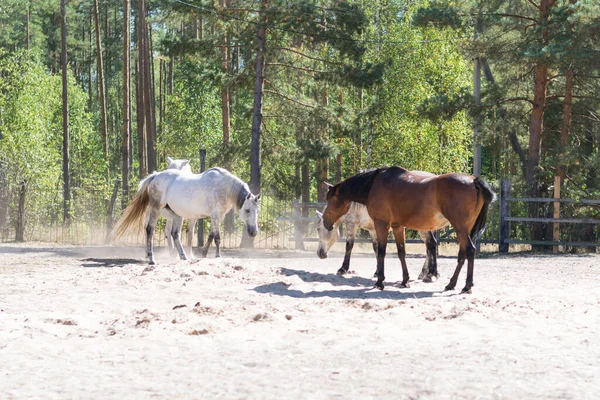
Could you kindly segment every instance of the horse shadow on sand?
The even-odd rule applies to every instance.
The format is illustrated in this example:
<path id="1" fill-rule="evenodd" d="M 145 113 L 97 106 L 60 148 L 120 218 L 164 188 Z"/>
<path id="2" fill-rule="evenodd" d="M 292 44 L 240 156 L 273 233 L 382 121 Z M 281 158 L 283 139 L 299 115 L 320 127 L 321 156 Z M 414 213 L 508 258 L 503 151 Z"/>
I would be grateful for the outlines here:
<path id="1" fill-rule="evenodd" d="M 132 264 L 144 264 L 147 262 L 143 261 L 134 259 L 122 258 L 88 258 L 80 260 L 85 262 L 81 266 L 85 268 L 113 268 L 117 267 L 120 268 L 125 265 Z"/>
<path id="2" fill-rule="evenodd" d="M 333 274 L 325 274 L 285 268 L 281 268 L 281 274 L 287 276 L 298 276 L 302 281 L 307 283 L 320 282 L 328 283 L 334 286 L 350 286 L 352 289 L 337 289 L 317 291 L 315 290 L 305 292 L 300 290 L 291 289 L 289 284 L 282 282 L 277 282 L 258 286 L 253 289 L 257 293 L 291 297 L 301 299 L 329 297 L 329 298 L 352 299 L 360 298 L 367 299 L 378 299 L 401 300 L 411 298 L 428 298 L 436 296 L 453 296 L 459 294 L 454 292 L 448 293 L 441 290 L 424 290 L 402 289 L 402 291 L 394 290 L 400 282 L 386 282 L 386 286 L 389 290 L 382 290 L 374 289 L 374 280 L 356 276 L 340 276 Z M 419 282 L 410 281 L 419 285 Z"/>

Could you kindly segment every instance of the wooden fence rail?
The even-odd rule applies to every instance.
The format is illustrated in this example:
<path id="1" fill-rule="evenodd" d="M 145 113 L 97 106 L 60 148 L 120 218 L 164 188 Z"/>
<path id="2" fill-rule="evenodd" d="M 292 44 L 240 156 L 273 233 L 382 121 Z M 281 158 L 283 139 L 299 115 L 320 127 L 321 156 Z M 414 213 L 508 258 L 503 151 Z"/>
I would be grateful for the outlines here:
<path id="1" fill-rule="evenodd" d="M 501 188 L 499 197 L 500 207 L 499 252 L 503 253 L 508 252 L 509 244 L 522 244 L 548 246 L 597 247 L 600 246 L 600 241 L 590 242 L 563 241 L 559 240 L 559 224 L 563 223 L 576 224 L 589 224 L 600 225 L 600 219 L 588 218 L 560 218 L 560 214 L 557 212 L 559 204 L 574 204 L 589 205 L 593 206 L 600 205 L 600 200 L 586 199 L 579 200 L 563 198 L 541 198 L 519 197 L 512 197 L 510 181 L 507 177 L 501 180 Z M 510 238 L 510 222 L 535 223 L 554 223 L 554 240 L 518 240 Z M 510 202 L 539 203 L 555 203 L 555 218 L 514 217 L 510 217 Z"/>

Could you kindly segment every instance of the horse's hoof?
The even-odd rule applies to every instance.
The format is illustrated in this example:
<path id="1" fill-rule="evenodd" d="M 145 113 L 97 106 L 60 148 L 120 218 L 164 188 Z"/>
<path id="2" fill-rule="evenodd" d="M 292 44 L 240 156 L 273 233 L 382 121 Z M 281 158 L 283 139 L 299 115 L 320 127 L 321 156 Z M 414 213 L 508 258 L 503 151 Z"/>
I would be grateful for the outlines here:
<path id="1" fill-rule="evenodd" d="M 156 262 L 153 260 L 149 260 L 148 263 L 148 265 L 152 265 L 150 266 L 156 265 Z"/>
<path id="2" fill-rule="evenodd" d="M 466 287 L 462 289 L 461 294 L 471 294 L 472 292 L 471 288 L 468 288 Z"/>
<path id="3" fill-rule="evenodd" d="M 376 288 L 380 290 L 384 290 L 384 286 L 382 282 L 376 282 L 374 286 L 374 288 Z"/>
<path id="4" fill-rule="evenodd" d="M 348 271 L 342 268 L 341 268 L 337 270 L 336 275 L 345 275 Z"/>
<path id="5" fill-rule="evenodd" d="M 401 283 L 400 283 L 399 287 L 402 288 L 410 288 L 410 286 L 408 282 L 403 282 Z"/>
<path id="6" fill-rule="evenodd" d="M 453 290 L 455 289 L 455 285 L 452 285 L 448 284 L 445 288 L 444 290 L 447 291 Z"/>
<path id="7" fill-rule="evenodd" d="M 438 275 L 426 274 L 422 279 L 423 282 L 428 283 L 432 283 L 438 280 Z"/>

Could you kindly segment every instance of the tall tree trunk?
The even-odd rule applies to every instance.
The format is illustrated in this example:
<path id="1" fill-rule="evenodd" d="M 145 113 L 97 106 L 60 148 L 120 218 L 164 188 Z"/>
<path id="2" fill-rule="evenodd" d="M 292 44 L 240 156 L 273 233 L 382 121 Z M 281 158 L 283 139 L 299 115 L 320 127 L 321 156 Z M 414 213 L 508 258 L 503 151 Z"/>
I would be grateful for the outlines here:
<path id="1" fill-rule="evenodd" d="M 534 92 L 533 107 L 530 120 L 529 139 L 529 143 L 526 179 L 530 197 L 539 197 L 541 192 L 541 182 L 538 173 L 541 155 L 543 126 L 543 122 L 546 100 L 546 96 L 548 81 L 548 67 L 544 60 L 539 60 L 535 66 L 534 83 Z M 550 9 L 556 0 L 541 0 L 539 6 L 539 24 L 546 24 L 549 20 Z M 543 229 L 542 224 L 533 222 L 530 226 L 531 240 L 543 240 Z M 529 217 L 533 218 L 544 217 L 540 213 L 540 204 L 531 202 L 533 203 L 529 203 L 528 210 Z M 548 43 L 549 34 L 547 28 L 543 33 L 543 39 L 544 45 Z M 535 251 L 543 250 L 545 248 L 538 246 L 532 246 Z"/>
<path id="2" fill-rule="evenodd" d="M 266 27 L 267 19 L 266 12 L 268 5 L 268 0 L 261 0 L 259 16 L 260 21 L 258 25 L 257 36 L 256 63 L 252 127 L 251 130 L 251 140 L 250 167 L 251 169 L 249 187 L 252 193 L 259 194 L 261 187 L 261 141 L 263 110 L 265 57 L 266 35 Z M 248 236 L 245 229 L 242 239 L 242 247 L 250 248 L 254 247 L 254 238 Z"/>
<path id="3" fill-rule="evenodd" d="M 561 151 L 559 155 L 559 160 L 564 158 L 563 157 L 568 150 L 567 148 L 569 143 L 569 133 L 572 116 L 572 107 L 574 76 L 573 65 L 568 65 L 566 69 L 565 80 L 565 94 L 563 102 L 563 108 L 562 123 L 560 135 L 560 145 Z M 566 173 L 566 165 L 560 163 L 559 161 L 556 171 L 561 180 L 560 181 L 562 186 Z M 569 35 L 573 35 L 573 27 L 571 23 L 568 28 Z M 578 0 L 570 0 L 570 4 L 575 4 Z"/>
<path id="4" fill-rule="evenodd" d="M 265 13 L 268 7 L 268 0 L 262 0 L 260 8 L 260 21 L 257 33 L 256 68 L 254 94 L 253 117 L 251 135 L 251 152 L 250 157 L 251 175 L 249 184 L 251 191 L 255 194 L 260 193 L 261 183 L 261 137 L 263 112 L 263 98 L 265 59 L 266 29 L 267 18 Z"/>
<path id="5" fill-rule="evenodd" d="M 341 128 L 340 126 L 340 135 L 338 139 L 339 152 L 336 156 L 335 177 L 335 183 L 340 182 L 342 179 L 343 156 L 341 149 L 342 145 Z M 338 102 L 340 107 L 343 105 L 344 101 L 343 91 L 340 91 L 338 98 Z M 338 118 L 342 118 L 342 112 L 340 111 Z"/>
<path id="6" fill-rule="evenodd" d="M 109 172 L 108 167 L 109 163 L 108 156 L 108 144 L 107 121 L 107 112 L 105 95 L 104 71 L 102 49 L 100 35 L 98 0 L 94 0 L 94 14 L 95 30 L 96 42 L 97 64 L 97 69 L 99 81 L 99 96 L 101 116 L 101 130 L 103 153 L 107 169 L 107 182 L 109 179 Z"/>
<path id="7" fill-rule="evenodd" d="M 121 144 L 122 150 L 122 172 L 123 192 L 122 205 L 126 206 L 129 197 L 128 190 L 129 186 L 130 166 L 129 160 L 130 158 L 130 106 L 130 52 L 130 0 L 123 0 L 123 61 L 122 82 L 123 88 L 122 117 L 122 124 L 121 128 L 122 136 L 122 140 Z"/>
<path id="8" fill-rule="evenodd" d="M 573 94 L 574 72 L 571 66 L 569 66 L 566 71 L 565 88 L 565 95 L 563 103 L 563 108 L 562 123 L 560 135 L 560 144 L 561 152 L 559 155 L 559 160 L 561 160 L 568 150 L 567 148 L 569 143 L 569 133 L 572 117 L 572 98 Z M 557 173 L 561 179 L 561 184 L 563 184 L 566 173 L 566 166 L 559 161 L 557 168 Z"/>
<path id="9" fill-rule="evenodd" d="M 60 5 L 61 19 L 61 57 L 62 79 L 62 106 L 63 128 L 63 163 L 62 167 L 63 171 L 63 221 L 70 224 L 71 214 L 70 172 L 70 158 L 69 154 L 70 150 L 69 123 L 68 90 L 67 42 L 66 7 L 66 0 L 61 0 Z"/>
<path id="10" fill-rule="evenodd" d="M 138 29 L 142 32 L 142 37 L 140 51 L 141 87 L 143 93 L 144 103 L 145 124 L 146 128 L 147 166 L 149 172 L 155 171 L 157 166 L 155 142 L 156 138 L 156 128 L 153 109 L 154 105 L 153 99 L 151 70 L 152 66 L 152 60 L 150 52 L 149 37 L 149 32 L 148 25 L 146 21 L 146 13 L 145 0 L 140 0 L 140 24 Z"/>
<path id="11" fill-rule="evenodd" d="M 25 46 L 26 50 L 30 50 L 30 3 L 28 2 L 26 6 L 26 31 Z"/>
<path id="12" fill-rule="evenodd" d="M 141 70 L 141 62 L 139 59 L 136 66 L 136 106 L 137 122 L 138 144 L 139 172 L 141 178 L 145 177 L 147 173 L 146 144 L 146 135 L 145 124 L 146 122 L 144 110 L 145 108 L 143 91 L 141 88 L 142 83 Z M 138 46 L 140 45 L 138 41 Z"/>
<path id="13" fill-rule="evenodd" d="M 93 61 L 92 38 L 92 27 L 93 11 L 89 16 L 88 42 L 89 46 L 88 73 L 88 110 L 92 110 L 93 104 L 93 76 L 92 65 Z"/>
<path id="14" fill-rule="evenodd" d="M 221 86 L 221 97 L 222 119 L 222 124 L 223 146 L 227 149 L 230 143 L 230 107 L 229 90 L 226 84 L 224 82 Z M 221 55 L 223 72 L 226 76 L 229 71 L 229 59 L 228 34 L 226 33 L 222 35 L 221 48 Z M 226 7 L 225 0 L 218 0 L 222 12 Z M 229 167 L 228 160 L 225 160 L 226 167 Z M 224 19 L 221 13 L 220 19 Z"/>
<path id="15" fill-rule="evenodd" d="M 317 174 L 317 182 L 318 202 L 324 202 L 326 197 L 327 191 L 328 189 L 326 183 L 328 181 L 329 169 L 329 157 L 325 157 L 320 160 L 318 169 Z M 326 121 L 322 126 L 322 130 L 320 133 L 322 139 L 324 143 L 328 141 L 328 125 Z M 326 88 L 321 93 L 321 100 L 322 104 L 326 109 L 329 104 L 328 92 Z"/>

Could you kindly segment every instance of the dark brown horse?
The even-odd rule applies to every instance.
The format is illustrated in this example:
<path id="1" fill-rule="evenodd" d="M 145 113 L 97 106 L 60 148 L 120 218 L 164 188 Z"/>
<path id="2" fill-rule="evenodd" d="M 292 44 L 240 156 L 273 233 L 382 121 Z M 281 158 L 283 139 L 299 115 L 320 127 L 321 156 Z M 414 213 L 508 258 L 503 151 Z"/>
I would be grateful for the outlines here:
<path id="1" fill-rule="evenodd" d="M 377 281 L 375 286 L 380 289 L 384 288 L 384 262 L 389 228 L 393 231 L 403 272 L 402 287 L 408 287 L 409 276 L 405 259 L 405 227 L 423 231 L 432 231 L 440 229 L 450 224 L 454 227 L 459 243 L 458 264 L 446 290 L 454 290 L 465 259 L 469 260 L 466 283 L 462 291 L 470 293 L 473 282 L 475 243 L 485 227 L 489 204 L 495 199 L 495 195 L 487 183 L 481 179 L 470 175 L 455 173 L 431 176 L 411 172 L 399 167 L 387 167 L 372 170 L 355 175 L 329 188 L 327 195 L 327 205 L 323 213 L 323 225 L 329 230 L 333 229 L 333 224 L 348 211 L 350 202 L 357 202 L 366 205 L 369 214 L 375 224 L 378 248 L 377 257 Z M 431 264 L 428 277 L 437 276 L 437 272 Z"/>

